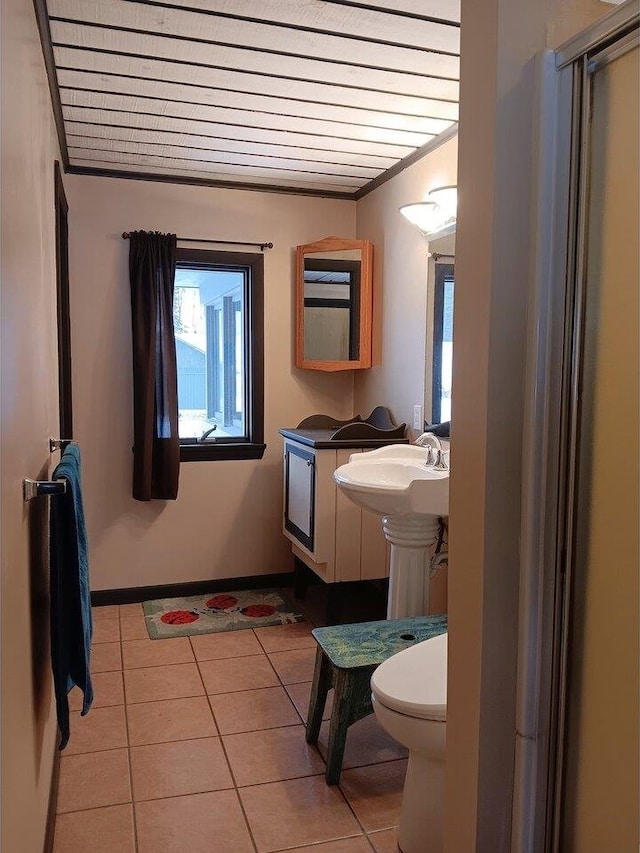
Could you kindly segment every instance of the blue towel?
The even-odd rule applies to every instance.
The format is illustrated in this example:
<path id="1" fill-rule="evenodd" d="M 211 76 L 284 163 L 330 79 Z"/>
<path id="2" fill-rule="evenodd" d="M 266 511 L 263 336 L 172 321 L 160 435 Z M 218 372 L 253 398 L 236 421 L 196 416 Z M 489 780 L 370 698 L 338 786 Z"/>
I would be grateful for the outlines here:
<path id="1" fill-rule="evenodd" d="M 52 665 L 58 724 L 61 736 L 60 750 L 67 745 L 70 735 L 68 693 L 76 684 L 84 693 L 82 712 L 85 716 L 94 700 L 90 674 L 90 655 L 92 628 L 87 541 L 81 491 L 80 452 L 76 445 L 68 445 L 53 474 L 53 479 L 65 479 L 66 493 L 50 498 L 50 559 L 51 645 Z"/>

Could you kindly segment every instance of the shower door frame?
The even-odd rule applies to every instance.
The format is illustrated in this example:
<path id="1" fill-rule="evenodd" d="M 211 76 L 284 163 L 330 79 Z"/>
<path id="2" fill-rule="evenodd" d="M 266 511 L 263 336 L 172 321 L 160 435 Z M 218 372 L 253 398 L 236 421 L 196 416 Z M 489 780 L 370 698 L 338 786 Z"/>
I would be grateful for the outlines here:
<path id="1" fill-rule="evenodd" d="M 640 19 L 636 4 L 626 2 L 562 47 L 539 58 L 539 117 L 536 243 L 531 309 L 533 318 L 528 341 L 522 499 L 523 512 L 520 588 L 516 751 L 511 843 L 512 853 L 560 853 L 561 808 L 564 789 L 570 614 L 575 525 L 579 424 L 579 390 L 583 331 L 588 216 L 589 130 L 591 107 L 591 77 L 602 65 L 637 45 Z"/>

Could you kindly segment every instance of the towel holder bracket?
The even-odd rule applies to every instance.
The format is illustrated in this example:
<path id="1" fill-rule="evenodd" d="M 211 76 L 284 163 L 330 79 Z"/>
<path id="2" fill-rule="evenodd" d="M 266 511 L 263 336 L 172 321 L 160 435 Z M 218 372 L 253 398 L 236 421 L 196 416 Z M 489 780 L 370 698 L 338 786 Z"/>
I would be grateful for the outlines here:
<path id="1" fill-rule="evenodd" d="M 78 443 L 71 439 L 57 439 L 50 436 L 49 441 L 50 454 L 58 450 L 64 450 L 65 447 L 72 444 L 76 444 Z"/>
<path id="2" fill-rule="evenodd" d="M 27 502 L 34 498 L 46 495 L 58 495 L 66 493 L 66 480 L 55 480 L 51 481 L 43 480 L 33 480 L 29 478 L 23 478 L 23 501 Z"/>

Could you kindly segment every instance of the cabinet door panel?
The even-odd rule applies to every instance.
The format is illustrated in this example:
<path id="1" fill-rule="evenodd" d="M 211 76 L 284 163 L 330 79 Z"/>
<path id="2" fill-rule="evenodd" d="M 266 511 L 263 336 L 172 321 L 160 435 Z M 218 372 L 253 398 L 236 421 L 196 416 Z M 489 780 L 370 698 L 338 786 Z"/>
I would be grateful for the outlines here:
<path id="1" fill-rule="evenodd" d="M 336 535 L 335 550 L 336 581 L 355 581 L 360 580 L 360 535 L 361 513 L 360 508 L 345 496 L 340 489 L 336 488 Z M 337 466 L 346 464 L 353 453 L 358 451 L 348 450 L 342 450 L 337 453 Z"/>
<path id="2" fill-rule="evenodd" d="M 285 486 L 286 490 L 285 501 L 285 526 L 308 550 L 313 551 L 314 525 L 315 458 L 314 454 L 286 444 Z"/>

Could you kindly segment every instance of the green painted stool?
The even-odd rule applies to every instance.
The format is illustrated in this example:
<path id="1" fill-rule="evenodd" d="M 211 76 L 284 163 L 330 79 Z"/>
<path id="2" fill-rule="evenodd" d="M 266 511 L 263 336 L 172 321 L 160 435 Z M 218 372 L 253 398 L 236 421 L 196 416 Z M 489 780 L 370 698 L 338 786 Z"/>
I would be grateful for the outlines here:
<path id="1" fill-rule="evenodd" d="M 318 645 L 306 729 L 306 741 L 311 744 L 317 743 L 328 691 L 333 686 L 335 691 L 328 741 L 326 779 L 328 786 L 339 783 L 348 726 L 373 712 L 370 685 L 371 675 L 378 665 L 391 656 L 419 642 L 447 632 L 447 616 L 437 615 L 332 626 L 313 629 L 312 633 Z"/>

